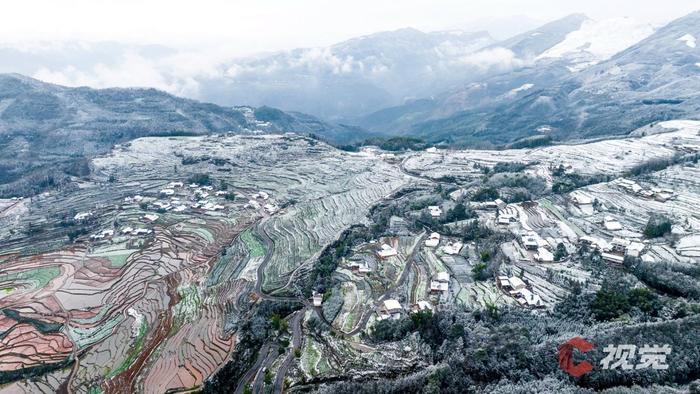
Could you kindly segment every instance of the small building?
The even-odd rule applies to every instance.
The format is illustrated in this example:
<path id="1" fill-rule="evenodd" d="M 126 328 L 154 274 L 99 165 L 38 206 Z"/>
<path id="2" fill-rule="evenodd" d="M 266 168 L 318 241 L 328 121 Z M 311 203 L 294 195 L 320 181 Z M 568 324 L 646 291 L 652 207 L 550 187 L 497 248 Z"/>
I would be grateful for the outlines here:
<path id="1" fill-rule="evenodd" d="M 147 214 L 143 216 L 143 220 L 144 219 L 149 222 L 155 222 L 159 217 L 158 215 L 154 214 Z"/>
<path id="2" fill-rule="evenodd" d="M 638 242 L 630 242 L 630 243 L 627 247 L 625 253 L 626 256 L 634 257 L 635 258 L 639 257 L 644 250 L 646 245 L 644 243 Z"/>
<path id="3" fill-rule="evenodd" d="M 631 243 L 629 240 L 622 238 L 618 237 L 614 237 L 609 244 L 607 250 L 619 253 L 624 254 Z"/>
<path id="4" fill-rule="evenodd" d="M 415 304 L 411 307 L 413 313 L 422 312 L 433 312 L 434 308 L 432 304 L 428 301 L 424 300 L 420 300 Z"/>
<path id="5" fill-rule="evenodd" d="M 79 213 L 74 216 L 74 220 L 84 220 L 91 217 L 93 215 L 92 212 L 83 212 Z"/>
<path id="6" fill-rule="evenodd" d="M 539 247 L 533 257 L 534 257 L 536 261 L 541 262 L 545 262 L 545 263 L 554 261 L 554 256 L 548 249 L 541 247 Z"/>
<path id="7" fill-rule="evenodd" d="M 438 151 L 439 150 L 435 147 L 430 147 L 426 149 L 426 152 L 429 153 L 437 153 Z"/>
<path id="8" fill-rule="evenodd" d="M 396 319 L 400 318 L 400 315 L 403 310 L 402 305 L 396 300 L 392 299 L 384 300 L 380 308 L 380 319 L 384 319 L 391 318 Z"/>
<path id="9" fill-rule="evenodd" d="M 516 300 L 521 306 L 532 307 L 543 307 L 544 304 L 540 297 L 527 289 L 521 289 L 516 292 L 512 294 Z"/>
<path id="10" fill-rule="evenodd" d="M 127 226 L 127 227 L 122 228 L 121 233 L 124 234 L 130 234 L 135 230 L 131 227 Z"/>
<path id="11" fill-rule="evenodd" d="M 662 191 L 654 194 L 654 199 L 660 202 L 665 202 L 669 200 L 674 196 L 673 192 L 666 192 Z"/>
<path id="12" fill-rule="evenodd" d="M 381 258 L 388 258 L 393 256 L 397 256 L 398 254 L 397 250 L 391 246 L 387 244 L 382 244 L 380 249 L 376 250 L 377 255 Z"/>
<path id="13" fill-rule="evenodd" d="M 617 254 L 604 252 L 600 254 L 602 255 L 601 256 L 605 261 L 618 264 L 622 264 L 624 261 L 624 256 Z"/>
<path id="14" fill-rule="evenodd" d="M 513 215 L 507 214 L 500 214 L 498 217 L 498 224 L 503 225 L 507 225 L 517 220 Z"/>
<path id="15" fill-rule="evenodd" d="M 430 215 L 433 217 L 437 217 L 441 216 L 442 212 L 442 209 L 438 206 L 430 206 L 428 207 Z"/>
<path id="16" fill-rule="evenodd" d="M 454 255 L 459 254 L 459 253 L 463 247 L 463 243 L 458 241 L 454 241 L 456 242 L 447 242 L 449 243 L 442 248 L 442 249 L 444 253 L 450 255 Z"/>
<path id="17" fill-rule="evenodd" d="M 171 182 L 168 184 L 168 188 L 174 189 L 175 188 L 179 188 L 183 187 L 183 183 L 181 182 L 173 181 L 175 182 Z"/>
<path id="18" fill-rule="evenodd" d="M 520 278 L 513 276 L 514 277 L 501 276 L 497 276 L 497 283 L 500 288 L 506 291 L 517 291 L 526 288 L 526 284 Z"/>
<path id="19" fill-rule="evenodd" d="M 425 242 L 425 246 L 430 247 L 437 247 L 440 241 L 440 234 L 435 232 L 433 232 Z"/>
<path id="20" fill-rule="evenodd" d="M 173 194 L 176 192 L 172 189 L 166 188 L 167 189 L 162 189 L 160 192 L 160 194 L 168 196 L 174 195 Z"/>
<path id="21" fill-rule="evenodd" d="M 580 206 L 581 205 L 590 205 L 593 203 L 593 199 L 590 197 L 586 195 L 581 192 L 571 192 L 570 195 L 571 201 L 575 204 Z"/>
<path id="22" fill-rule="evenodd" d="M 312 297 L 312 302 L 314 307 L 318 307 L 322 306 L 323 298 L 323 294 L 319 293 L 318 293 L 314 291 Z"/>
<path id="23" fill-rule="evenodd" d="M 503 200 L 499 198 L 499 199 L 494 200 L 494 202 L 497 208 L 500 209 L 504 209 L 506 206 L 507 205 Z"/>
<path id="24" fill-rule="evenodd" d="M 352 271 L 355 272 L 362 274 L 372 272 L 372 268 L 369 265 L 367 261 L 353 261 L 355 262 L 351 262 L 349 266 Z"/>
<path id="25" fill-rule="evenodd" d="M 579 244 L 587 246 L 596 250 L 606 250 L 609 248 L 608 244 L 605 240 L 598 238 L 590 236 L 583 236 L 579 238 Z"/>
<path id="26" fill-rule="evenodd" d="M 484 209 L 494 209 L 492 210 L 498 209 L 498 206 L 496 202 L 492 201 L 489 201 L 482 203 L 480 207 Z"/>
<path id="27" fill-rule="evenodd" d="M 524 248 L 528 250 L 536 250 L 540 247 L 539 236 L 534 232 L 527 232 L 526 234 L 521 237 L 521 242 Z"/>
<path id="28" fill-rule="evenodd" d="M 430 292 L 447 292 L 449 288 L 449 284 L 450 278 L 449 273 L 445 272 L 441 272 L 436 274 L 430 284 Z"/>
<path id="29" fill-rule="evenodd" d="M 98 233 L 91 235 L 91 239 L 95 240 L 102 239 L 109 237 L 112 237 L 114 234 L 114 230 L 110 229 L 106 229 Z"/>
<path id="30" fill-rule="evenodd" d="M 610 216 L 605 216 L 603 223 L 604 228 L 609 231 L 615 231 L 620 230 L 622 229 L 622 225 L 614 218 Z"/>
<path id="31" fill-rule="evenodd" d="M 168 210 L 172 209 L 172 207 L 170 203 L 161 201 L 156 201 L 152 204 L 158 209 Z"/>

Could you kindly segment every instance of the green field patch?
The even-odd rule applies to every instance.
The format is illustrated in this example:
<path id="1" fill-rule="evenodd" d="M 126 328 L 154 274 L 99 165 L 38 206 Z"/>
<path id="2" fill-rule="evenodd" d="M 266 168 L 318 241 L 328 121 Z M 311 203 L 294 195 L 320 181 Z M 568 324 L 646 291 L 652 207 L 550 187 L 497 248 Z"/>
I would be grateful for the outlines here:
<path id="1" fill-rule="evenodd" d="M 45 287 L 50 281 L 59 276 L 60 272 L 60 268 L 56 265 L 51 267 L 45 267 L 32 269 L 13 273 L 0 276 L 0 282 L 24 282 L 30 284 L 31 288 L 38 289 Z"/>
<path id="2" fill-rule="evenodd" d="M 303 368 L 309 375 L 314 376 L 318 374 L 316 367 L 319 362 L 321 358 L 321 354 L 316 345 L 314 341 L 309 339 L 306 343 L 301 359 L 301 363 Z"/>
<path id="3" fill-rule="evenodd" d="M 183 226 L 183 231 L 190 232 L 195 234 L 206 240 L 207 242 L 212 243 L 214 242 L 214 237 L 212 233 L 204 227 L 193 225 L 192 226 L 189 222 Z M 206 224 L 206 222 L 202 221 L 202 224 Z"/>
<path id="4" fill-rule="evenodd" d="M 137 251 L 137 249 L 124 249 L 125 244 L 118 244 L 116 245 L 111 245 L 107 247 L 97 249 L 88 257 L 98 257 L 107 258 L 111 263 L 112 267 L 121 267 L 125 265 L 126 261 L 130 255 Z"/>
<path id="5" fill-rule="evenodd" d="M 176 322 L 175 327 L 181 327 L 185 322 L 194 320 L 198 317 L 201 310 L 202 302 L 202 298 L 198 287 L 188 283 L 178 286 L 177 290 L 180 300 L 174 309 Z"/>
<path id="6" fill-rule="evenodd" d="M 78 348 L 82 349 L 103 339 L 110 335 L 115 327 L 124 319 L 122 315 L 118 314 L 99 326 L 88 328 L 79 328 L 69 327 L 68 329 L 71 337 L 75 342 Z"/>
<path id="7" fill-rule="evenodd" d="M 245 244 L 249 252 L 251 258 L 263 256 L 265 252 L 264 247 L 260 241 L 256 238 L 250 230 L 246 230 L 242 235 L 241 233 L 241 238 Z"/>
<path id="8" fill-rule="evenodd" d="M 137 358 L 143 346 L 148 326 L 146 319 L 143 319 L 141 326 L 139 327 L 139 331 L 134 343 L 129 352 L 126 359 L 114 370 L 109 372 L 106 377 L 110 379 L 120 374 L 126 370 Z"/>

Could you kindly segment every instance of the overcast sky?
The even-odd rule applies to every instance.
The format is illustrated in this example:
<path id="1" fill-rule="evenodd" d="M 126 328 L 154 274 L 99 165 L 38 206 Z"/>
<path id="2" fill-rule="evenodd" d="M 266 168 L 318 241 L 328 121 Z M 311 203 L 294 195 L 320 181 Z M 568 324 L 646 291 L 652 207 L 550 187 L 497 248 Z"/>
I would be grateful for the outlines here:
<path id="1" fill-rule="evenodd" d="M 170 0 L 139 1 L 135 0 L 24 0 L 4 2 L 0 18 L 0 42 L 47 40 L 111 40 L 144 43 L 157 43 L 177 47 L 225 45 L 238 55 L 244 55 L 252 52 L 325 45 L 358 35 L 410 26 L 426 31 L 457 28 L 469 30 L 484 29 L 492 25 L 492 33 L 499 38 L 575 12 L 582 12 L 595 19 L 626 16 L 655 24 L 661 24 L 700 8 L 699 1 L 679 0 L 583 0 L 579 1 L 557 0 L 428 0 L 364 0 L 342 1 L 306 0 L 259 0 L 237 1 L 211 0 L 188 1 Z"/>

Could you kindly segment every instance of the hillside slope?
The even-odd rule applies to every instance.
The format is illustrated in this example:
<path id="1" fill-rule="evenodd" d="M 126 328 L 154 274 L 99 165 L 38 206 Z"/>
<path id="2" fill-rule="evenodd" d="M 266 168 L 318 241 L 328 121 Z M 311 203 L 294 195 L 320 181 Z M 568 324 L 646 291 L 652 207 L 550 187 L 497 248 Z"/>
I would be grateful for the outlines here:
<path id="1" fill-rule="evenodd" d="M 110 89 L 70 88 L 49 84 L 16 74 L 0 74 L 0 194 L 26 195 L 62 182 L 67 174 L 71 176 L 83 175 L 88 171 L 86 158 L 107 152 L 115 144 L 146 136 L 197 135 L 226 132 L 245 133 L 264 132 L 268 133 L 287 132 L 312 133 L 334 141 L 344 141 L 365 136 L 366 132 L 357 128 L 332 125 L 305 114 L 287 113 L 268 107 L 255 109 L 248 107 L 228 108 L 181 98 L 153 89 Z"/>
<path id="2" fill-rule="evenodd" d="M 499 144 L 544 133 L 550 134 L 556 139 L 565 139 L 625 134 L 647 123 L 677 118 L 697 118 L 700 114 L 700 49 L 694 43 L 694 37 L 700 37 L 700 12 L 695 12 L 670 23 L 645 39 L 609 59 L 543 85 L 533 87 L 509 100 L 496 101 L 480 107 L 459 112 L 445 118 L 415 123 L 406 133 L 436 140 L 471 143 L 482 141 Z"/>

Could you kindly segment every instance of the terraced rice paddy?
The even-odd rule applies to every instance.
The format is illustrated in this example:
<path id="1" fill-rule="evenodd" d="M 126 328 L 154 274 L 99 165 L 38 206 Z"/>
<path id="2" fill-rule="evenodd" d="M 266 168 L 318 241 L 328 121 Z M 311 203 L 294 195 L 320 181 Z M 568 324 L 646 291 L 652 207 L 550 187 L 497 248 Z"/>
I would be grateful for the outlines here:
<path id="1" fill-rule="evenodd" d="M 259 274 L 264 278 L 264 289 L 283 288 L 294 274 L 309 268 L 315 256 L 349 226 L 364 222 L 370 206 L 407 183 L 403 175 L 381 160 L 343 153 L 303 137 L 227 137 L 139 139 L 94 162 L 95 176 L 79 190 L 42 196 L 5 206 L 0 222 L 10 224 L 18 231 L 0 233 L 2 268 L 0 279 L 3 339 L 0 348 L 0 374 L 21 370 L 46 376 L 32 384 L 19 380 L 7 387 L 18 392 L 53 392 L 64 386 L 75 392 L 158 392 L 196 388 L 223 365 L 235 347 L 235 330 L 230 322 L 237 319 L 239 300 L 252 291 Z M 308 367 L 320 374 L 330 368 L 316 345 L 308 344 Z M 196 192 L 187 186 L 190 174 L 211 174 L 213 187 Z M 182 157 L 218 157 L 217 165 L 206 160 L 185 166 Z M 183 205 L 181 212 L 154 209 L 155 202 L 166 204 L 172 198 L 172 206 Z M 200 198 L 222 206 L 213 210 L 191 207 Z M 237 198 L 230 200 L 214 194 L 222 184 Z M 169 197 L 159 192 L 171 182 L 182 182 Z M 68 240 L 65 225 L 87 230 Z M 104 238 L 89 237 L 106 229 L 114 229 Z M 29 351 L 13 352 L 28 341 L 32 344 Z M 268 193 L 252 204 L 258 190 Z M 141 202 L 124 202 L 138 194 Z M 141 229 L 138 235 L 127 233 L 130 229 Z M 155 215 L 155 220 L 145 220 L 146 215 Z M 352 326 L 353 313 L 345 324 Z M 275 211 L 262 207 L 268 203 Z"/>
<path id="2" fill-rule="evenodd" d="M 468 220 L 452 223 L 413 221 L 423 208 L 397 209 L 417 201 L 401 201 L 390 214 L 389 227 L 397 230 L 369 236 L 342 253 L 321 307 L 315 306 L 300 290 L 323 250 L 352 225 L 364 224 L 371 228 L 370 209 L 385 205 L 397 191 L 438 199 L 446 212 L 457 204 L 437 192 L 436 178 L 455 177 L 455 187 L 478 187 L 483 177 L 482 166 L 513 162 L 533 163 L 525 171 L 552 182 L 552 169 L 562 164 L 582 174 L 612 173 L 616 175 L 649 158 L 666 157 L 698 148 L 700 122 L 663 122 L 650 136 L 525 150 L 408 152 L 386 161 L 380 154 L 342 152 L 312 139 L 295 136 L 217 136 L 137 139 L 92 162 L 95 172 L 76 189 L 59 191 L 22 200 L 0 201 L 0 376 L 10 392 L 155 393 L 197 390 L 230 359 L 239 345 L 241 324 L 262 301 L 284 301 L 300 308 L 284 318 L 289 328 L 254 351 L 252 361 L 235 390 L 241 393 L 247 383 L 256 391 L 281 391 L 286 379 L 292 387 L 353 374 L 392 374 L 421 367 L 413 335 L 396 344 L 369 343 L 364 340 L 380 319 L 405 316 L 420 307 L 477 309 L 523 307 L 494 277 L 503 275 L 519 278 L 542 303 L 525 307 L 550 308 L 571 292 L 573 285 L 596 286 L 597 277 L 572 258 L 550 263 L 534 259 L 540 249 L 574 251 L 584 235 L 610 240 L 617 236 L 639 242 L 650 212 L 662 213 L 673 219 L 674 244 L 661 240 L 644 243 L 642 258 L 695 263 L 700 253 L 700 180 L 696 166 L 677 165 L 636 179 L 643 188 L 673 188 L 674 197 L 663 202 L 624 190 L 617 181 L 589 185 L 579 190 L 597 201 L 595 207 L 580 207 L 567 192 L 500 206 L 498 213 L 513 215 L 513 222 L 499 224 L 495 208 L 476 206 L 478 224 L 501 238 L 485 246 L 458 233 Z M 483 279 L 473 273 L 485 249 L 496 254 L 500 263 Z M 425 246 L 431 227 L 460 230 L 442 237 L 439 246 Z M 449 273 L 448 290 L 430 289 L 437 273 Z M 385 243 L 397 250 L 395 256 L 381 258 L 376 251 Z M 606 217 L 617 219 L 623 229 L 607 231 L 603 224 Z M 466 244 L 458 253 L 448 254 L 447 243 L 459 240 Z M 401 305 L 392 316 L 381 309 L 389 299 Z M 533 233 L 539 238 L 535 246 L 525 244 L 524 235 Z M 16 377 L 17 370 L 34 378 Z"/>

